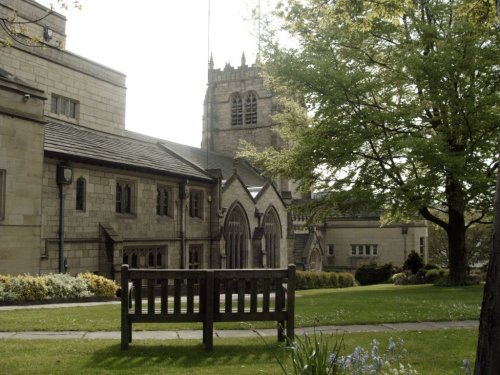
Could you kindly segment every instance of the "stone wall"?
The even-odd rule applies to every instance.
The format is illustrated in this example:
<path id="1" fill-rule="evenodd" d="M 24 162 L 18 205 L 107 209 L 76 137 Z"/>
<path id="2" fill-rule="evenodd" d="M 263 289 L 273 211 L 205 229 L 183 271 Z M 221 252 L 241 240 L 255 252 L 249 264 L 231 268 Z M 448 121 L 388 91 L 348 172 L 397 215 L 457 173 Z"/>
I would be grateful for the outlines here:
<path id="1" fill-rule="evenodd" d="M 88 270 L 94 272 L 99 270 L 99 261 L 104 255 L 101 227 L 104 223 L 112 227 L 122 242 L 119 246 L 167 246 L 167 268 L 180 268 L 181 201 L 179 197 L 179 187 L 180 179 L 137 172 L 133 172 L 86 164 L 72 163 L 74 178 L 72 184 L 64 187 L 65 199 L 64 219 L 65 223 L 65 252 L 68 262 L 68 272 L 75 273 Z M 42 255 L 41 268 L 42 272 L 57 272 L 58 256 L 59 204 L 59 189 L 56 183 L 56 170 L 57 160 L 46 158 L 44 164 L 42 230 Z M 212 188 L 209 184 L 194 183 L 195 188 L 203 191 L 205 199 L 203 219 L 186 219 L 186 245 L 194 243 L 203 245 L 204 252 L 208 252 L 209 240 L 209 217 L 211 208 L 206 199 L 211 193 Z M 135 191 L 133 214 L 124 214 L 116 213 L 116 180 L 131 181 Z M 156 190 L 158 184 L 171 188 L 173 209 L 170 216 L 160 216 L 156 214 Z M 84 211 L 76 210 L 76 180 L 82 176 L 86 182 L 86 199 Z M 120 248 L 114 256 L 114 263 L 121 262 Z M 207 256 L 204 263 L 209 262 Z"/>
<path id="2" fill-rule="evenodd" d="M 44 125 L 42 119 L 44 98 L 42 92 L 26 86 L 0 79 L 0 211 L 0 242 L 0 274 L 37 273 L 39 260 L 40 248 L 41 203 L 42 191 L 41 187 L 43 168 L 43 147 Z"/>
<path id="3" fill-rule="evenodd" d="M 403 235 L 402 224 L 389 225 L 381 227 L 379 219 L 368 219 L 348 220 L 338 219 L 329 221 L 325 224 L 324 233 L 324 247 L 326 253 L 328 250 L 328 245 L 334 244 L 334 256 L 330 260 L 326 254 L 326 266 L 329 268 L 340 268 L 355 269 L 361 265 L 371 262 L 375 262 L 380 265 L 387 263 L 391 263 L 396 266 L 402 266 L 405 260 L 405 240 L 406 242 L 406 256 L 414 249 L 418 254 L 420 251 L 420 238 L 424 238 L 424 259 L 426 262 L 428 258 L 427 237 L 427 227 L 425 221 L 415 221 L 405 225 L 408 229 L 407 235 Z M 351 245 L 377 245 L 378 255 L 376 256 L 357 255 L 353 256 L 351 252 Z"/>

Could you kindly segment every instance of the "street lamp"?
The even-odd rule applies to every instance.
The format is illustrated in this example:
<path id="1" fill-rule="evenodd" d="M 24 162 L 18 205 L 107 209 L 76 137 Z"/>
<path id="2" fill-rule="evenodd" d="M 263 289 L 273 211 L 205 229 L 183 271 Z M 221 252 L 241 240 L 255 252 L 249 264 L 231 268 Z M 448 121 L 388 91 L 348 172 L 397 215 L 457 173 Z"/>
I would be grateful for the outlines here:
<path id="1" fill-rule="evenodd" d="M 59 227 L 59 273 L 65 273 L 66 267 L 64 256 L 64 185 L 68 185 L 72 183 L 73 175 L 73 171 L 70 165 L 64 162 L 57 165 L 56 177 L 56 181 L 59 187 L 60 195 Z"/>

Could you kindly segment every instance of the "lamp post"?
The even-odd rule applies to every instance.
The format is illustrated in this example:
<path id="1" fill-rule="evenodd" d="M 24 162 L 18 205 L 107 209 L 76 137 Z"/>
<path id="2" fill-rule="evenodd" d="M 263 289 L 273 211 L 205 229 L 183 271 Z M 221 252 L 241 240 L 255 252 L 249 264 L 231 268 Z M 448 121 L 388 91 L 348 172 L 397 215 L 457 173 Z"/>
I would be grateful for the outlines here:
<path id="1" fill-rule="evenodd" d="M 72 183 L 73 173 L 73 169 L 66 163 L 64 162 L 57 165 L 56 180 L 59 187 L 60 208 L 59 213 L 59 273 L 64 273 L 66 268 L 65 266 L 64 251 L 64 185 L 68 185 Z"/>

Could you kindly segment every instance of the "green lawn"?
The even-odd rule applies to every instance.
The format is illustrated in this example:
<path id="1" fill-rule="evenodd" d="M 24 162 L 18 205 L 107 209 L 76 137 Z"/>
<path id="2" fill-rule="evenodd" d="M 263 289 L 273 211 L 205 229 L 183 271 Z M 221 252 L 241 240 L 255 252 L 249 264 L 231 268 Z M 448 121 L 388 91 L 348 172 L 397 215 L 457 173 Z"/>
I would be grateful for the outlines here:
<path id="1" fill-rule="evenodd" d="M 83 340 L 0 340 L 0 373 L 5 374 L 168 374 L 205 374 L 230 375 L 281 374 L 280 370 L 270 349 L 258 338 L 252 339 L 215 339 L 215 346 L 213 352 L 206 352 L 198 340 L 184 341 L 180 340 L 170 341 L 134 341 L 128 351 L 121 351 L 117 341 L 99 340 L 95 341 Z M 464 358 L 474 359 L 477 336 L 477 330 L 457 330 L 390 333 L 363 333 L 349 334 L 344 337 L 346 352 L 351 352 L 356 345 L 360 345 L 367 349 L 371 349 L 370 342 L 375 338 L 379 340 L 381 349 L 387 346 L 389 336 L 400 337 L 405 340 L 405 347 L 408 351 L 405 362 L 409 363 L 423 375 L 450 375 L 458 371 Z M 281 358 L 285 359 L 285 352 L 271 339 L 267 339 L 269 344 Z"/>
<path id="2" fill-rule="evenodd" d="M 483 285 L 450 288 L 436 287 L 431 285 L 399 286 L 386 284 L 380 285 L 339 289 L 330 289 L 297 291 L 296 308 L 296 326 L 338 325 L 399 322 L 436 321 L 478 319 L 481 305 Z M 51 309 L 36 309 L 8 311 L 0 311 L 0 331 L 62 331 L 66 330 L 85 331 L 116 331 L 120 329 L 120 305 L 107 305 L 106 306 L 78 307 Z M 134 325 L 134 329 L 154 330 L 175 329 L 194 329 L 201 328 L 200 324 L 160 324 Z M 225 323 L 216 325 L 216 329 L 233 328 L 241 328 L 240 323 Z M 254 324 L 258 328 L 275 327 L 272 322 Z"/>

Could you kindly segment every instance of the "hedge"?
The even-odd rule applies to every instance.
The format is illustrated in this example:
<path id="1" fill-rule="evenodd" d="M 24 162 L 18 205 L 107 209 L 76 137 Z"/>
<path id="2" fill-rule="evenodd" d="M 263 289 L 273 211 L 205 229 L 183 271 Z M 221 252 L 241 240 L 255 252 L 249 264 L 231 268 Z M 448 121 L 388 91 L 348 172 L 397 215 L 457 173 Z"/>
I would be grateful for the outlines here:
<path id="1" fill-rule="evenodd" d="M 343 288 L 347 287 L 354 286 L 354 278 L 352 274 L 345 272 L 331 272 L 309 271 L 296 271 L 296 289 L 310 289 L 333 288 Z"/>

